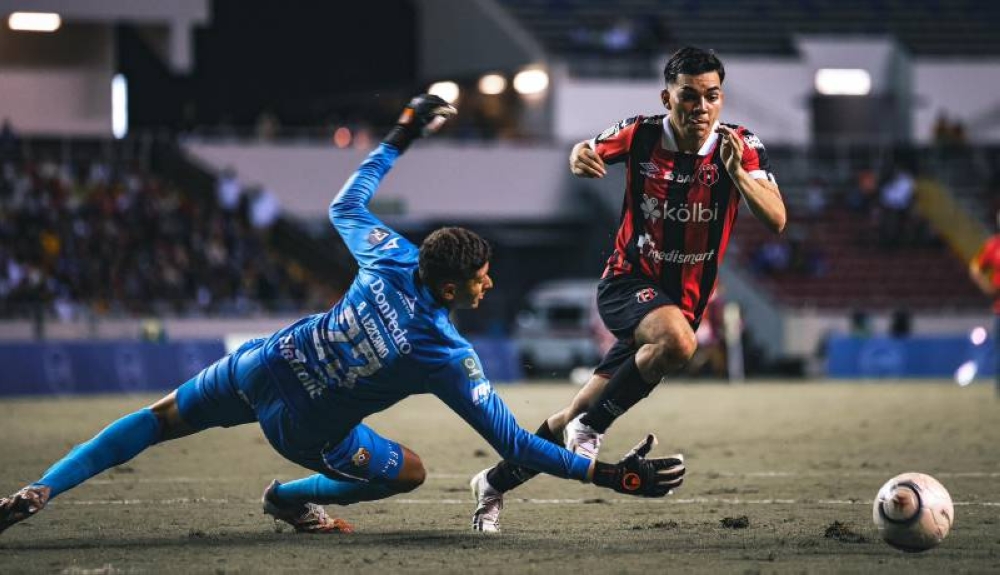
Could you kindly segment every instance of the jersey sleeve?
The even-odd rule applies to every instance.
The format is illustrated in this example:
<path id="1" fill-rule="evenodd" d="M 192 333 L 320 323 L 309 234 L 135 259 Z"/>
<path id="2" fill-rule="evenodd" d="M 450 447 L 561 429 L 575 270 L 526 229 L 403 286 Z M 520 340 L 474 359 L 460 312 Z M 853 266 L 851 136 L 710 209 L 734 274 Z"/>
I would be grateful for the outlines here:
<path id="1" fill-rule="evenodd" d="M 986 270 L 987 266 L 987 253 L 992 242 L 992 238 L 982 244 L 972 258 L 973 263 L 982 270 Z"/>
<path id="2" fill-rule="evenodd" d="M 329 214 L 331 222 L 360 266 L 369 268 L 378 265 L 402 265 L 416 263 L 419 251 L 413 244 L 387 226 L 369 211 L 368 205 L 382 180 L 391 168 L 400 153 L 394 146 L 381 144 L 371 152 L 358 169 L 348 180 L 330 205 Z"/>
<path id="3" fill-rule="evenodd" d="M 456 356 L 431 375 L 430 390 L 472 427 L 505 459 L 532 469 L 556 476 L 585 481 L 591 461 L 568 451 L 521 428 L 503 401 L 494 391 L 482 368 L 477 354 L 470 348 Z"/>
<path id="4" fill-rule="evenodd" d="M 742 165 L 752 178 L 757 179 L 766 179 L 776 183 L 765 147 L 759 138 L 754 134 L 745 128 L 741 128 L 741 135 L 746 146 L 742 158 Z"/>
<path id="5" fill-rule="evenodd" d="M 974 258 L 975 263 L 984 271 L 992 271 L 994 256 L 997 251 L 999 238 L 995 236 L 989 238 L 979 249 Z"/>
<path id="6" fill-rule="evenodd" d="M 608 128 L 590 142 L 591 147 L 606 164 L 614 164 L 623 161 L 628 157 L 632 140 L 636 129 L 642 117 L 636 116 L 621 121 Z"/>

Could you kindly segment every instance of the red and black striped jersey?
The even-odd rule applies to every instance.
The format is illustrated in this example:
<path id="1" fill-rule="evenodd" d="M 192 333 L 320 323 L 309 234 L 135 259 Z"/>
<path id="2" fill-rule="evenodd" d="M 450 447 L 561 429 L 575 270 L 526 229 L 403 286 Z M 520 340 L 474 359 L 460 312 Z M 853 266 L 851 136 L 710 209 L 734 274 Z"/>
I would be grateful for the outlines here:
<path id="1" fill-rule="evenodd" d="M 596 137 L 590 145 L 607 164 L 626 162 L 626 187 L 619 230 L 616 235 L 614 249 L 604 273 L 605 278 L 627 274 L 638 274 L 654 279 L 691 322 L 700 319 L 715 285 L 718 273 L 738 211 L 740 195 L 722 162 L 716 124 L 708 139 L 697 153 L 681 153 L 665 116 L 638 116 L 621 121 Z M 742 158 L 742 165 L 752 177 L 773 179 L 766 151 L 758 138 L 745 127 L 727 124 L 741 136 L 746 144 Z"/>
<path id="2" fill-rule="evenodd" d="M 983 273 L 989 277 L 991 285 L 996 288 L 1000 288 L 1000 233 L 990 237 L 980 248 L 974 257 L 974 261 Z M 1000 294 L 994 297 L 993 308 L 994 313 L 1000 314 Z"/>

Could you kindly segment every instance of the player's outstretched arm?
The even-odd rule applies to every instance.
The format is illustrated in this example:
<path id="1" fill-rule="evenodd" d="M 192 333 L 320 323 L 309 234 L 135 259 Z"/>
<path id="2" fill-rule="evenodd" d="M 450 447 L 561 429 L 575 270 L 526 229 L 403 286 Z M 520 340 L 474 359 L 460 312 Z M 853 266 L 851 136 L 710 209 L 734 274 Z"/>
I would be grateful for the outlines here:
<path id="1" fill-rule="evenodd" d="M 397 158 L 414 140 L 431 134 L 440 129 L 446 121 L 457 113 L 456 109 L 438 96 L 424 94 L 414 97 L 404 108 L 396 124 L 383 139 L 382 145 L 374 150 L 345 184 L 331 205 L 331 220 L 337 211 L 344 212 L 366 207 L 385 174 L 389 171 Z"/>
<path id="2" fill-rule="evenodd" d="M 609 464 L 595 460 L 591 481 L 598 486 L 608 488 L 620 493 L 637 496 L 650 497 L 663 497 L 681 486 L 686 470 L 682 455 L 678 454 L 667 457 L 650 459 L 645 457 L 657 442 L 654 434 L 649 434 L 616 464 Z"/>
<path id="3" fill-rule="evenodd" d="M 685 471 L 682 456 L 652 459 L 645 458 L 657 440 L 651 434 L 616 464 L 592 461 L 531 433 L 520 427 L 502 399 L 497 395 L 481 370 L 478 356 L 470 354 L 448 364 L 439 372 L 431 376 L 432 384 L 431 390 L 494 447 L 503 458 L 515 464 L 555 476 L 588 482 L 626 494 L 650 497 L 662 497 L 681 485 Z"/>
<path id="4" fill-rule="evenodd" d="M 397 123 L 383 139 L 383 143 L 370 153 L 357 170 L 347 181 L 331 204 L 329 210 L 330 221 L 341 236 L 356 259 L 363 265 L 377 259 L 380 254 L 377 250 L 385 243 L 391 241 L 392 232 L 368 210 L 367 206 L 387 172 L 391 169 L 397 159 L 413 140 L 434 133 L 457 112 L 455 108 L 437 96 L 423 94 L 413 98 L 403 110 Z"/>

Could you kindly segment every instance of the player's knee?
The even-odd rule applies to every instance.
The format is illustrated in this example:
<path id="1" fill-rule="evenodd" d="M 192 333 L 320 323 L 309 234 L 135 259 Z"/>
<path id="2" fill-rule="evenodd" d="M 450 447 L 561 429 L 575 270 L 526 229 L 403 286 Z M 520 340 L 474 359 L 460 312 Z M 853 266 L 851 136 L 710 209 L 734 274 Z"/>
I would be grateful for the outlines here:
<path id="1" fill-rule="evenodd" d="M 676 344 L 673 348 L 673 359 L 681 365 L 686 364 L 693 356 L 697 349 L 698 345 L 697 339 L 693 331 L 687 330 L 678 336 Z"/>
<path id="2" fill-rule="evenodd" d="M 178 407 L 176 399 L 176 392 L 173 392 L 148 408 L 156 418 L 158 425 L 158 434 L 157 441 L 165 441 L 182 437 L 189 435 L 197 431 L 185 422 L 181 416 Z"/>
<path id="3" fill-rule="evenodd" d="M 406 448 L 404 463 L 403 467 L 399 475 L 393 482 L 393 488 L 399 492 L 409 492 L 414 490 L 421 486 L 426 480 L 426 470 L 422 463 L 420 457 Z"/>
<path id="4" fill-rule="evenodd" d="M 697 342 L 693 338 L 689 341 L 685 338 L 680 338 L 669 342 L 648 344 L 644 346 L 639 355 L 645 357 L 643 363 L 651 367 L 650 372 L 659 377 L 664 377 L 683 367 L 692 357 L 697 347 Z"/>

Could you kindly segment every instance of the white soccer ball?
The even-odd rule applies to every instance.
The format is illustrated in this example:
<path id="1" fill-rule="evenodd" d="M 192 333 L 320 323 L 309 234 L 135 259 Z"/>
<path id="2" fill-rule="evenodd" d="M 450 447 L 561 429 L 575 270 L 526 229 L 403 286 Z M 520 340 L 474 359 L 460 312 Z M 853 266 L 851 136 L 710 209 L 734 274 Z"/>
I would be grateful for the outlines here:
<path id="1" fill-rule="evenodd" d="M 942 484 L 929 475 L 911 472 L 899 475 L 886 482 L 879 491 L 873 506 L 873 518 L 881 536 L 890 545 L 906 552 L 920 552 L 937 546 L 948 534 L 954 519 L 953 501 Z"/>

